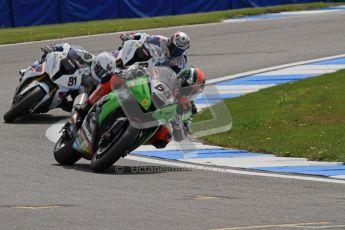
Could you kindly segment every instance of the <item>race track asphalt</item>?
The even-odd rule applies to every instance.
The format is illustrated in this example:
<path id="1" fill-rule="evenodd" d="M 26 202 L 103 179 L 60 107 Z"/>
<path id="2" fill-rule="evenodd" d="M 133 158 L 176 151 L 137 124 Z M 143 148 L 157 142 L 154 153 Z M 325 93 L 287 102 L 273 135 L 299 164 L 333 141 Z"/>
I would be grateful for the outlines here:
<path id="1" fill-rule="evenodd" d="M 0 229 L 154 229 L 203 229 L 245 226 L 265 226 L 260 229 L 301 229 L 299 225 L 281 225 L 286 224 L 315 223 L 302 228 L 332 226 L 325 229 L 344 229 L 345 203 L 344 185 L 288 179 L 240 175 L 206 171 L 172 168 L 161 168 L 157 165 L 122 159 L 118 163 L 119 167 L 115 167 L 104 174 L 96 174 L 91 172 L 87 161 L 81 161 L 74 167 L 62 167 L 57 165 L 52 154 L 53 144 L 44 136 L 47 127 L 69 115 L 59 110 L 55 110 L 46 115 L 27 116 L 13 124 L 0 123 Z M 345 13 L 339 12 L 322 15 L 314 15 L 271 20 L 237 23 L 229 23 L 182 27 L 178 29 L 189 33 L 192 39 L 192 48 L 189 60 L 191 64 L 203 68 L 210 79 L 255 69 L 345 53 Z M 49 42 L 34 43 L 0 47 L 0 110 L 2 115 L 9 108 L 14 90 L 18 82 L 18 70 L 31 64 L 40 54 L 39 47 Z M 119 44 L 117 35 L 107 35 L 68 39 L 71 44 L 78 44 L 95 54 Z M 177 28 L 153 30 L 149 32 L 168 35 Z"/>

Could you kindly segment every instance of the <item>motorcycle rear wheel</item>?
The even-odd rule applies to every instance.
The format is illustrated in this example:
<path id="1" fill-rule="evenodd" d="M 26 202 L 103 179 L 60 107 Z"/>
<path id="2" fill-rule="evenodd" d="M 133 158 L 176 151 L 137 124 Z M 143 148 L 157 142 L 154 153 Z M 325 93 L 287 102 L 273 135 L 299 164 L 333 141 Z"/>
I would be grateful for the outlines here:
<path id="1" fill-rule="evenodd" d="M 3 119 L 4 117 L 5 122 L 11 122 L 14 120 L 18 117 L 23 115 L 31 108 L 42 100 L 46 94 L 46 92 L 39 86 L 35 88 L 30 92 L 21 100 L 17 103 L 12 106 L 9 111 L 5 113 Z"/>

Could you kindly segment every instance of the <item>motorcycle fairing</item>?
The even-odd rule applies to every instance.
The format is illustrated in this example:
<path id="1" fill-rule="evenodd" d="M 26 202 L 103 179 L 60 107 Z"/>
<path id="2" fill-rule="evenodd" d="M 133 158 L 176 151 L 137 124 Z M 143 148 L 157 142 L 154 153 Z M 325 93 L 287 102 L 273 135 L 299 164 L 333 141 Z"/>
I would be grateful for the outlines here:
<path id="1" fill-rule="evenodd" d="M 29 67 L 25 69 L 20 70 L 19 72 L 21 77 L 20 76 L 19 84 L 16 89 L 15 94 L 16 95 L 22 90 L 24 86 L 29 84 L 36 80 L 36 81 L 40 81 L 43 77 L 45 67 L 44 63 L 40 64 L 37 62 L 35 62 Z"/>
<path id="2" fill-rule="evenodd" d="M 86 154 L 85 158 L 91 158 L 94 151 L 94 146 L 97 145 L 99 129 L 103 124 L 106 119 L 113 112 L 122 107 L 129 121 L 133 122 L 129 117 L 136 118 L 137 114 L 127 114 L 126 108 L 127 110 L 133 102 L 138 107 L 141 113 L 140 107 L 144 110 L 148 112 L 151 105 L 152 105 L 151 90 L 147 74 L 138 73 L 138 76 L 132 79 L 126 81 L 124 87 L 111 92 L 102 98 L 93 106 L 84 120 L 81 128 L 77 131 L 75 141 L 72 147 L 79 152 Z M 149 120 L 153 124 L 146 127 L 137 127 L 144 129 L 152 128 L 161 124 L 166 124 L 176 116 L 176 112 L 177 104 L 163 106 L 150 113 L 146 113 L 140 114 L 145 117 L 145 119 L 137 121 L 141 124 L 146 121 L 146 114 L 148 122 Z M 137 128 L 135 124 L 130 124 Z M 131 112 L 139 110 L 131 110 Z"/>
<path id="3" fill-rule="evenodd" d="M 121 106 L 121 103 L 118 96 L 116 91 L 112 91 L 99 100 L 92 108 L 84 120 L 81 128 L 77 132 L 73 148 L 78 151 L 87 154 L 90 158 L 93 153 L 93 147 L 97 139 L 97 135 L 99 128 L 110 114 Z M 130 80 L 126 82 L 126 86 L 128 87 L 128 91 L 131 92 L 140 106 L 147 110 L 151 104 L 151 100 L 150 89 L 148 83 L 148 79 L 146 75 L 144 75 L 141 77 Z"/>
<path id="4" fill-rule="evenodd" d="M 100 126 L 102 125 L 104 120 L 114 111 L 118 108 L 120 107 L 120 102 L 117 95 L 116 91 L 112 91 L 104 97 L 103 96 L 104 100 L 101 104 L 102 104 L 102 107 L 98 117 L 98 125 Z"/>
<path id="5" fill-rule="evenodd" d="M 45 70 L 50 77 L 53 77 L 60 69 L 60 64 L 63 59 L 65 59 L 70 49 L 70 45 L 66 43 L 65 43 L 62 48 L 64 49 L 62 51 L 52 52 L 48 53 L 46 57 L 46 66 Z"/>
<path id="6" fill-rule="evenodd" d="M 123 65 L 126 66 L 129 61 L 133 59 L 134 56 L 137 49 L 137 48 L 141 47 L 143 43 L 146 39 L 148 36 L 147 34 L 143 33 L 140 39 L 141 40 L 128 40 L 125 42 L 124 43 L 122 48 L 117 58 L 122 60 Z"/>
<path id="7" fill-rule="evenodd" d="M 83 156 L 87 159 L 90 159 L 93 152 L 93 147 L 89 142 L 83 129 L 79 129 L 75 137 L 75 140 L 73 144 L 72 148 L 81 153 L 82 153 L 86 154 Z"/>
<path id="8" fill-rule="evenodd" d="M 52 77 L 56 75 L 60 68 L 60 62 L 66 57 L 62 54 L 64 53 L 56 52 L 52 52 L 48 54 L 47 53 L 46 60 L 46 67 L 45 71 L 46 71 L 48 75 Z"/>
<path id="9" fill-rule="evenodd" d="M 27 68 L 20 71 L 20 83 L 16 89 L 15 95 L 24 96 L 27 92 L 36 87 L 39 87 L 45 91 L 46 93 L 45 97 L 31 110 L 35 111 L 43 104 L 49 109 L 55 108 L 61 103 L 63 96 L 65 96 L 72 90 L 80 88 L 81 80 L 83 74 L 89 74 L 87 68 L 78 69 L 73 75 L 63 75 L 62 78 L 58 79 L 54 81 L 53 76 L 59 74 L 61 61 L 65 59 L 70 49 L 70 45 L 64 43 L 63 50 L 58 52 L 52 52 L 48 54 L 45 59 L 46 61 L 42 63 L 37 61 Z M 59 86 L 55 88 L 54 83 Z"/>
<path id="10" fill-rule="evenodd" d="M 159 124 L 165 124 L 172 120 L 176 115 L 176 113 L 177 105 L 175 104 L 167 106 L 158 109 L 155 111 L 154 111 L 152 116 L 158 121 L 161 123 Z"/>
<path id="11" fill-rule="evenodd" d="M 90 158 L 94 151 L 93 151 L 95 144 L 98 139 L 98 131 L 101 126 L 106 118 L 115 110 L 120 107 L 120 104 L 115 91 L 113 91 L 102 98 L 93 106 L 84 120 L 81 127 L 77 132 L 74 144 L 73 143 L 73 148 L 78 151 L 87 154 Z"/>
<path id="12" fill-rule="evenodd" d="M 152 103 L 151 95 L 151 91 L 149 85 L 148 76 L 145 74 L 141 76 L 131 80 L 126 81 L 126 85 L 129 90 L 136 99 L 140 106 L 146 110 L 148 110 Z"/>

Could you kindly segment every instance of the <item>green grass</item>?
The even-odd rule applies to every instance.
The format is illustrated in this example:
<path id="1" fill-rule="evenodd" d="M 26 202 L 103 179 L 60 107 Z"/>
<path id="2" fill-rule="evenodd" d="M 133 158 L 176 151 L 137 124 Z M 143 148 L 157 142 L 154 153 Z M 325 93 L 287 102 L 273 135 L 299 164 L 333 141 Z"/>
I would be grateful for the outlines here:
<path id="1" fill-rule="evenodd" d="M 262 8 L 250 8 L 246 9 L 222 11 L 207 13 L 203 13 L 182 15 L 161 17 L 130 19 L 119 19 L 95 21 L 48 25 L 41 26 L 23 27 L 4 29 L 0 29 L 0 44 L 5 44 L 49 39 L 53 39 L 76 36 L 123 31 L 136 30 L 184 25 L 199 24 L 217 22 L 233 17 L 248 15 L 254 15 L 266 13 L 273 13 L 285 11 L 300 10 L 314 9 L 332 6 L 342 4 L 340 3 L 312 3 L 306 4 L 286 5 Z"/>
<path id="2" fill-rule="evenodd" d="M 281 156 L 300 157 L 304 157 L 315 160 L 336 161 L 345 161 L 345 69 L 335 73 L 285 84 L 251 93 L 241 97 L 225 100 L 226 105 L 230 111 L 233 118 L 233 127 L 230 131 L 201 138 L 204 142 L 232 148 L 243 149 L 256 152 L 271 153 Z M 207 109 L 196 117 L 195 121 L 205 120 L 211 117 Z"/>

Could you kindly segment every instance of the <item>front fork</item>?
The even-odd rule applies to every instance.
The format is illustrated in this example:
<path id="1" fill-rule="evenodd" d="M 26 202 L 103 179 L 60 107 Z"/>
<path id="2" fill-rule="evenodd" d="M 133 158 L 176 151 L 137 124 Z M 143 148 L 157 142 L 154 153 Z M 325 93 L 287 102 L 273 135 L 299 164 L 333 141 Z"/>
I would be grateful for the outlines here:
<path id="1" fill-rule="evenodd" d="M 82 93 L 75 97 L 73 105 L 73 108 L 71 112 L 70 121 L 73 126 L 77 129 L 79 128 L 81 122 L 79 118 L 80 118 L 78 113 L 79 112 L 75 111 L 74 106 L 78 104 L 82 104 L 86 102 L 88 100 L 89 96 L 85 93 Z"/>

